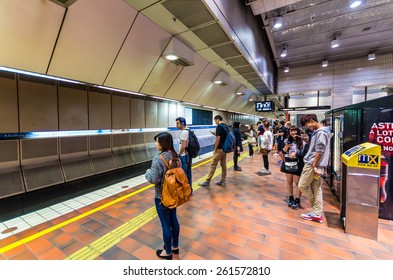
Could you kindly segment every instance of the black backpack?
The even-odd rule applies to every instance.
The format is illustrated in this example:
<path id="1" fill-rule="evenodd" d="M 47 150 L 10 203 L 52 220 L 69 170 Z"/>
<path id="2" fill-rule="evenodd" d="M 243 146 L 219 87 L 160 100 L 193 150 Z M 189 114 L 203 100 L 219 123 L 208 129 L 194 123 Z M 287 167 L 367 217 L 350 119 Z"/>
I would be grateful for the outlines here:
<path id="1" fill-rule="evenodd" d="M 230 153 L 234 151 L 235 147 L 235 139 L 234 134 L 230 132 L 228 126 L 224 124 L 221 124 L 226 132 L 226 137 L 223 144 L 222 149 L 225 153 Z"/>
<path id="2" fill-rule="evenodd" d="M 198 139 L 195 134 L 193 130 L 192 132 L 190 129 L 186 129 L 189 131 L 189 139 L 188 144 L 186 148 L 187 154 L 188 154 L 190 158 L 195 158 L 198 156 L 200 149 L 200 145 Z"/>

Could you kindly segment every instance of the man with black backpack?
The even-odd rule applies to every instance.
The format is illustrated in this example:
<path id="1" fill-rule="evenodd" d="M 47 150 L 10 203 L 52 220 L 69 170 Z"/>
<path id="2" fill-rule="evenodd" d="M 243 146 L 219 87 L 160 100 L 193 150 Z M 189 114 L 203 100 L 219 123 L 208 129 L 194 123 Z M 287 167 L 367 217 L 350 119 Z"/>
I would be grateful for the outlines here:
<path id="1" fill-rule="evenodd" d="M 192 185 L 192 173 L 191 168 L 192 164 L 192 160 L 191 156 L 187 153 L 187 148 L 189 141 L 190 136 L 190 132 L 187 128 L 186 122 L 185 118 L 181 117 L 177 117 L 179 118 L 176 118 L 176 127 L 181 131 L 180 135 L 179 152 L 178 152 L 181 163 L 181 166 L 185 173 L 189 183 L 191 187 L 191 193 L 193 192 Z"/>
<path id="2" fill-rule="evenodd" d="M 213 118 L 217 126 L 215 134 L 216 138 L 214 145 L 213 157 L 211 165 L 210 170 L 205 182 L 199 183 L 200 186 L 206 187 L 210 187 L 210 182 L 215 172 L 215 171 L 219 161 L 222 169 L 221 180 L 215 184 L 222 187 L 226 187 L 226 176 L 227 172 L 226 157 L 227 152 L 233 151 L 233 144 L 231 144 L 232 148 L 224 152 L 224 144 L 227 137 L 229 133 L 229 129 L 226 124 L 223 123 L 223 119 L 221 115 L 217 115 Z"/>

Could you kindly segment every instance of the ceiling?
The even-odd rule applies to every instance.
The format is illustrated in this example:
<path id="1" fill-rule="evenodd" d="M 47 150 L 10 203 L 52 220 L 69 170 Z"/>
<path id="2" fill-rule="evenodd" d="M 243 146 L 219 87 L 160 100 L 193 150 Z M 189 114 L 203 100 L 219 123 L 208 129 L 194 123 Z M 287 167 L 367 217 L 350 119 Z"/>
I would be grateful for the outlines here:
<path id="1" fill-rule="evenodd" d="M 294 67 L 320 63 L 324 60 L 332 61 L 363 57 L 367 59 L 369 52 L 375 52 L 377 60 L 379 54 L 393 52 L 393 0 L 363 0 L 361 5 L 355 8 L 350 8 L 351 0 L 313 0 L 295 1 L 285 0 L 281 1 L 273 0 L 246 0 L 245 4 L 250 6 L 255 16 L 261 17 L 263 24 L 260 28 L 265 28 L 278 67 L 284 68 L 285 66 Z M 274 21 L 278 16 L 282 16 L 284 25 L 280 28 L 273 28 Z M 339 40 L 340 46 L 336 48 L 331 48 L 331 40 L 335 38 Z M 281 57 L 280 55 L 283 48 L 287 49 L 287 57 Z"/>

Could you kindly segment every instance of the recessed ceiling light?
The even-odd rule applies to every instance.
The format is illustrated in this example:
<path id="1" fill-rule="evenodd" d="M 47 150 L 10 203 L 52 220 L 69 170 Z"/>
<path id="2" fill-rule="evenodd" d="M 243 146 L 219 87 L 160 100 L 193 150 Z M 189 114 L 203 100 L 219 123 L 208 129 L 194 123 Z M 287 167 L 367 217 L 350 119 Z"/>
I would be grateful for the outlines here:
<path id="1" fill-rule="evenodd" d="M 289 71 L 289 66 L 285 66 L 284 71 L 286 73 L 290 72 Z"/>
<path id="2" fill-rule="evenodd" d="M 376 56 L 374 52 L 370 52 L 372 53 L 369 53 L 368 58 L 369 62 L 371 60 L 375 60 L 376 58 Z"/>
<path id="3" fill-rule="evenodd" d="M 283 23 L 283 18 L 284 17 L 281 16 L 277 17 L 274 21 L 274 28 L 277 29 L 282 27 Z"/>
<path id="4" fill-rule="evenodd" d="M 353 1 L 350 6 L 350 8 L 355 8 L 361 5 L 362 1 Z"/>
<path id="5" fill-rule="evenodd" d="M 323 60 L 322 63 L 322 67 L 327 67 L 328 65 L 328 60 Z"/>
<path id="6" fill-rule="evenodd" d="M 282 57 L 286 57 L 287 56 L 287 52 L 286 48 L 283 48 L 280 55 Z"/>
<path id="7" fill-rule="evenodd" d="M 334 37 L 334 38 L 331 42 L 331 48 L 337 48 L 339 45 L 339 40 Z"/>

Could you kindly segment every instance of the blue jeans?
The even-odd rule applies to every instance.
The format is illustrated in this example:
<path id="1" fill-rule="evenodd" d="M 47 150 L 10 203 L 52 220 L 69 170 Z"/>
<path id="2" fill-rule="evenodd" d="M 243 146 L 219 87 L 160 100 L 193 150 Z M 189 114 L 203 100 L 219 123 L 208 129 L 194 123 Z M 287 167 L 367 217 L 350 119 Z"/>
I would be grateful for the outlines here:
<path id="1" fill-rule="evenodd" d="M 170 209 L 166 207 L 162 204 L 160 199 L 154 198 L 155 202 L 156 210 L 160 220 L 162 228 L 163 238 L 166 254 L 172 254 L 172 247 L 177 248 L 179 244 L 179 240 L 180 226 L 177 217 L 176 212 L 176 208 Z"/>
<path id="2" fill-rule="evenodd" d="M 190 155 L 185 155 L 183 156 L 179 156 L 181 162 L 181 166 L 185 173 L 191 188 L 191 191 L 193 191 L 192 186 L 192 171 L 191 167 L 192 163 L 192 159 L 188 156 Z"/>

